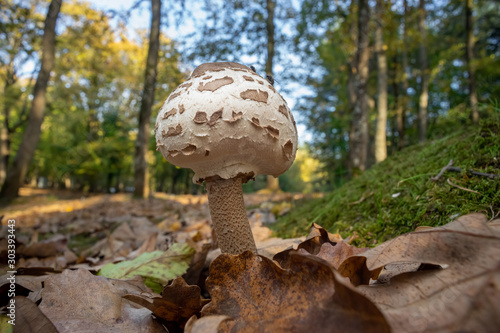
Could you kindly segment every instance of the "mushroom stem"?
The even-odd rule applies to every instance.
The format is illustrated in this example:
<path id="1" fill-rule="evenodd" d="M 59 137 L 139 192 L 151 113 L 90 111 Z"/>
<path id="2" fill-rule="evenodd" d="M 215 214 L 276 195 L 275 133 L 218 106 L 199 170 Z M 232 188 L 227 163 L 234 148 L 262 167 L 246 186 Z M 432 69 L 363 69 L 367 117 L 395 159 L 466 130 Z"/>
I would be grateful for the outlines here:
<path id="1" fill-rule="evenodd" d="M 257 251 L 255 243 L 247 216 L 244 204 L 242 186 L 242 179 L 238 177 L 231 179 L 223 179 L 222 178 L 213 179 L 207 179 L 206 182 L 210 212 L 217 239 L 222 252 L 236 255 L 248 250 L 257 253 Z"/>

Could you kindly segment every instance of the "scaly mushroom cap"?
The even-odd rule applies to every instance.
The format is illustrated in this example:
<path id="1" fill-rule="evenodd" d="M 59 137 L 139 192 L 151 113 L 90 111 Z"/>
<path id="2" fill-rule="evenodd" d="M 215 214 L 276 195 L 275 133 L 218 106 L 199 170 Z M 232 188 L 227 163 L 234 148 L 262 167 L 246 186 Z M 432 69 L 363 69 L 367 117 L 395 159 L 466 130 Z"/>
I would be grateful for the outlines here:
<path id="1" fill-rule="evenodd" d="M 193 180 L 198 183 L 209 177 L 219 176 L 224 179 L 242 177 L 245 182 L 259 174 L 278 176 L 287 170 L 294 161 L 297 147 L 297 133 L 294 119 L 286 102 L 270 83 L 244 65 L 228 62 L 202 64 L 196 68 L 189 79 L 174 90 L 160 109 L 156 122 L 155 132 L 157 147 L 168 161 L 179 167 L 191 168 L 195 173 Z"/>

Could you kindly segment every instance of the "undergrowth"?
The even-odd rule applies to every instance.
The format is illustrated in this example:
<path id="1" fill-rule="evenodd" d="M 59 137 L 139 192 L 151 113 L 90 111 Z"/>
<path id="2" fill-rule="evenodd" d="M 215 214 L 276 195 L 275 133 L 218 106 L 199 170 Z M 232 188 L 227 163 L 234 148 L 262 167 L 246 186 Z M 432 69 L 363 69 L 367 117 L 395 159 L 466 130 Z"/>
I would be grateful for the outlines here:
<path id="1" fill-rule="evenodd" d="M 482 124 L 480 128 L 466 128 L 440 139 L 407 148 L 376 165 L 357 178 L 348 182 L 324 198 L 302 202 L 297 202 L 289 214 L 281 218 L 271 227 L 278 237 L 295 237 L 307 234 L 311 223 L 315 222 L 331 232 L 338 232 L 344 237 L 358 235 L 353 244 L 360 246 L 374 246 L 398 235 L 415 230 L 419 226 L 436 226 L 443 225 L 462 215 L 473 212 L 482 212 L 491 217 L 500 211 L 500 178 L 493 179 L 473 175 L 466 170 L 471 170 L 500 175 L 500 123 L 496 121 Z M 453 166 L 461 168 L 463 172 L 445 172 L 436 182 L 430 179 L 453 159 Z M 450 184 L 448 180 L 453 184 L 476 192 L 466 191 Z"/>

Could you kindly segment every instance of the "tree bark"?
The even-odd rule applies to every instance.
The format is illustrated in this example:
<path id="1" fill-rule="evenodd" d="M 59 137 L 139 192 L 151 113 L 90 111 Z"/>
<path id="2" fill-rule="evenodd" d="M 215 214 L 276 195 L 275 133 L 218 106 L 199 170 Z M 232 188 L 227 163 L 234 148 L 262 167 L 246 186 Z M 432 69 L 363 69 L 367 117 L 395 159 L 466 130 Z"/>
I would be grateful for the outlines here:
<path id="1" fill-rule="evenodd" d="M 420 73 L 421 89 L 419 99 L 418 119 L 419 129 L 419 141 L 423 143 L 426 139 L 427 133 L 427 122 L 428 104 L 429 82 L 428 63 L 427 54 L 425 21 L 426 17 L 425 4 L 425 0 L 419 0 L 419 16 L 418 23 L 420 38 L 419 54 L 420 68 Z"/>
<path id="2" fill-rule="evenodd" d="M 62 0 L 51 0 L 45 22 L 44 33 L 42 41 L 42 45 L 41 68 L 34 87 L 32 104 L 25 131 L 23 135 L 22 140 L 11 168 L 7 171 L 7 177 L 3 185 L 0 193 L 0 197 L 10 200 L 18 196 L 19 189 L 23 183 L 27 173 L 29 165 L 32 159 L 40 138 L 42 121 L 43 122 L 46 105 L 46 92 L 51 72 L 54 66 L 55 56 L 55 51 L 56 23 L 61 8 Z"/>
<path id="3" fill-rule="evenodd" d="M 355 73 L 357 72 L 356 54 L 352 54 L 349 56 L 348 67 L 348 77 L 347 81 L 348 97 L 348 104 L 349 112 L 353 113 L 354 108 L 356 101 L 355 77 Z M 350 6 L 349 14 L 351 21 L 349 25 L 349 34 L 350 40 L 354 45 L 357 41 L 357 33 L 355 16 L 356 6 L 356 0 L 352 0 Z"/>
<path id="4" fill-rule="evenodd" d="M 265 69 L 267 75 L 273 75 L 273 62 L 275 51 L 275 26 L 274 22 L 275 8 L 276 4 L 275 0 L 266 0 L 266 6 L 267 16 L 266 21 L 267 43 L 267 56 L 266 60 Z M 266 189 L 274 192 L 280 190 L 279 179 L 269 175 L 267 177 L 267 184 Z"/>
<path id="5" fill-rule="evenodd" d="M 356 101 L 354 108 L 351 125 L 350 140 L 350 151 L 349 158 L 351 175 L 355 177 L 362 173 L 366 167 L 369 134 L 368 131 L 368 108 L 367 87 L 369 72 L 369 21 L 370 17 L 368 0 L 359 0 L 358 11 L 358 39 L 357 62 L 357 71 L 355 77 Z"/>
<path id="6" fill-rule="evenodd" d="M 375 36 L 375 49 L 377 53 L 378 86 L 377 109 L 378 116 L 377 119 L 377 125 L 375 139 L 375 157 L 377 164 L 387 158 L 387 141 L 386 137 L 387 123 L 387 86 L 388 82 L 387 65 L 387 60 L 383 36 L 384 0 L 377 0 L 376 8 L 377 18 Z"/>
<path id="7" fill-rule="evenodd" d="M 473 123 L 476 124 L 479 122 L 478 101 L 476 87 L 476 72 L 474 64 L 474 30 L 472 10 L 473 0 L 466 0 L 465 3 L 466 9 L 465 7 L 466 23 L 465 27 L 466 29 L 466 61 L 468 74 L 469 96 L 469 101 L 471 109 L 471 118 Z"/>
<path id="8" fill-rule="evenodd" d="M 135 167 L 134 180 L 134 197 L 141 198 L 149 197 L 149 176 L 147 162 L 148 145 L 150 133 L 150 123 L 151 111 L 154 100 L 157 71 L 158 56 L 159 50 L 159 42 L 161 19 L 161 0 L 151 0 L 152 10 L 150 37 L 145 74 L 145 78 L 139 118 L 139 126 L 136 144 L 134 163 Z"/>
<path id="9" fill-rule="evenodd" d="M 406 114 L 409 108 L 408 103 L 409 103 L 408 92 L 409 85 L 408 82 L 409 77 L 408 72 L 408 36 L 408 25 L 409 17 L 407 0 L 404 0 L 404 17 L 402 53 L 402 92 L 401 97 L 398 104 L 397 111 L 397 121 L 398 143 L 398 149 L 400 150 L 405 147 L 405 122 Z"/>
<path id="10" fill-rule="evenodd" d="M 0 129 L 0 186 L 3 184 L 6 178 L 8 161 L 9 152 L 8 137 L 8 131 L 6 127 L 2 126 Z"/>

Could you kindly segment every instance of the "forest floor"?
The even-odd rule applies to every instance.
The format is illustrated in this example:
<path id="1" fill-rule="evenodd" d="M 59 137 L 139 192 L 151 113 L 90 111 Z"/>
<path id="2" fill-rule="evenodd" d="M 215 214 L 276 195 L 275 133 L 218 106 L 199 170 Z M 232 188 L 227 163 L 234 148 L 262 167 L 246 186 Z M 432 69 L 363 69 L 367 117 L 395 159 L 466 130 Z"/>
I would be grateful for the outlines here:
<path id="1" fill-rule="evenodd" d="M 438 226 L 446 224 L 463 215 L 473 212 L 480 212 L 492 218 L 500 215 L 500 120 L 484 122 L 480 128 L 463 127 L 444 137 L 409 147 L 391 156 L 381 163 L 374 166 L 359 177 L 350 181 L 323 198 L 312 200 L 296 201 L 288 214 L 279 219 L 271 228 L 281 237 L 295 237 L 305 234 L 313 221 L 331 232 L 339 233 L 344 237 L 356 235 L 355 245 L 373 247 L 399 235 L 413 231 L 422 226 Z M 446 170 L 440 174 L 445 166 Z"/>
<path id="2" fill-rule="evenodd" d="M 248 252 L 235 256 L 220 253 L 214 241 L 206 196 L 156 194 L 150 199 L 136 200 L 129 194 L 104 194 L 88 195 L 67 191 L 23 188 L 19 199 L 1 210 L 2 228 L 0 232 L 0 332 L 13 332 L 12 318 L 17 318 L 15 332 L 68 332 L 85 331 L 108 332 L 186 332 L 231 331 L 240 326 L 252 331 L 317 331 L 342 327 L 343 331 L 364 332 L 412 331 L 417 325 L 419 330 L 453 332 L 462 330 L 496 332 L 500 310 L 500 267 L 498 263 L 500 234 L 500 179 L 496 178 L 500 165 L 499 124 L 490 124 L 476 130 L 464 129 L 445 138 L 409 148 L 391 157 L 327 196 L 316 198 L 299 194 L 245 194 L 245 203 L 260 257 Z M 12 264 L 8 260 L 13 244 L 16 254 Z M 452 171 L 451 166 L 458 167 L 463 171 Z"/>
<path id="3" fill-rule="evenodd" d="M 210 221 L 207 195 L 173 195 L 158 193 L 148 199 L 133 199 L 131 194 L 85 194 L 66 190 L 40 189 L 25 187 L 20 190 L 20 197 L 12 204 L 0 210 L 2 218 L 2 236 L 7 232 L 7 219 L 16 220 L 16 239 L 24 248 L 36 244 L 47 244 L 55 242 L 67 247 L 71 254 L 67 254 L 72 258 L 76 256 L 78 262 L 82 263 L 91 258 L 89 265 L 95 268 L 96 262 L 101 266 L 116 259 L 117 254 L 126 256 L 152 235 L 158 236 L 158 243 L 164 242 L 162 248 L 168 248 L 169 244 L 188 241 L 210 241 L 213 235 Z M 262 253 L 271 256 L 303 238 L 288 241 L 273 237 L 268 225 L 276 221 L 276 217 L 287 214 L 294 201 L 303 200 L 305 196 L 301 194 L 280 193 L 270 194 L 243 194 L 256 243 Z M 22 267 L 46 266 L 61 270 L 69 264 L 57 256 L 36 254 L 22 259 Z M 309 195 L 310 199 L 323 195 Z"/>

